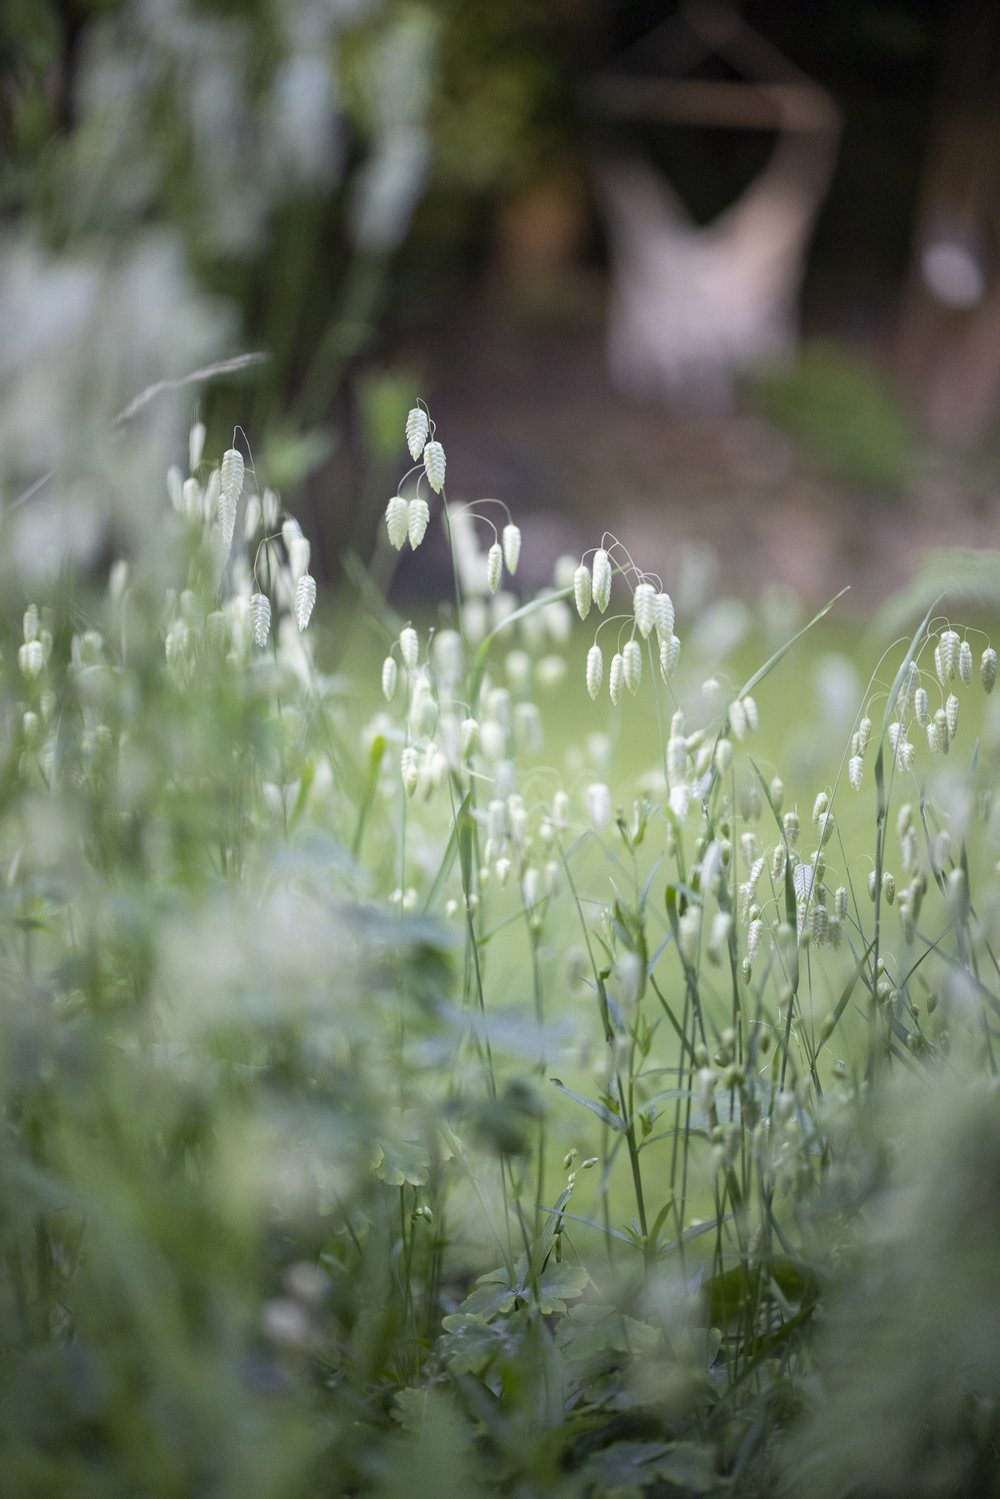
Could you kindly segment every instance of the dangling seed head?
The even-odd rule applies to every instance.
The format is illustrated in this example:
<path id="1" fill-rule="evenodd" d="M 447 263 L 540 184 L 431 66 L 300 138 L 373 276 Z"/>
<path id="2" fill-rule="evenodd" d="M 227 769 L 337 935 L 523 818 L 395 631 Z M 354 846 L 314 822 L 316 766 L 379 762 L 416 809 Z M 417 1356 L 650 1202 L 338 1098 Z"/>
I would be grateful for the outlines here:
<path id="1" fill-rule="evenodd" d="M 887 904 L 891 906 L 894 902 L 896 891 L 896 886 L 894 877 L 889 871 L 885 871 L 882 876 L 882 892 Z"/>
<path id="2" fill-rule="evenodd" d="M 928 693 L 924 687 L 917 687 L 914 696 L 914 710 L 917 721 L 922 726 L 926 726 L 930 719 L 930 713 Z"/>
<path id="3" fill-rule="evenodd" d="M 851 757 L 848 764 L 848 776 L 851 786 L 856 790 L 860 790 L 863 778 L 864 762 L 862 755 L 856 754 Z"/>
<path id="4" fill-rule="evenodd" d="M 309 622 L 315 605 L 317 593 L 317 586 L 313 577 L 307 573 L 303 573 L 296 585 L 294 600 L 294 613 L 300 633 L 305 630 Z"/>
<path id="5" fill-rule="evenodd" d="M 965 686 L 970 686 L 972 681 L 974 668 L 972 648 L 968 640 L 964 640 L 960 643 L 958 662 L 958 670 L 960 678 Z"/>
<path id="6" fill-rule="evenodd" d="M 586 684 L 588 693 L 592 700 L 596 700 L 600 689 L 603 675 L 603 652 L 596 642 L 588 651 L 586 667 Z"/>
<path id="7" fill-rule="evenodd" d="M 664 682 L 668 682 L 675 673 L 679 661 L 681 649 L 679 638 L 672 635 L 669 639 L 661 642 L 659 655 L 661 676 Z"/>
<path id="8" fill-rule="evenodd" d="M 582 564 L 576 568 L 573 577 L 574 600 L 580 620 L 585 620 L 590 611 L 592 599 L 591 574 L 586 565 Z"/>
<path id="9" fill-rule="evenodd" d="M 420 497 L 416 497 L 408 503 L 407 526 L 407 531 L 411 547 L 414 551 L 418 547 L 424 538 L 429 522 L 430 514 L 429 507 L 426 501 Z"/>
<path id="10" fill-rule="evenodd" d="M 800 820 L 796 811 L 790 810 L 783 815 L 783 826 L 786 840 L 790 848 L 796 846 L 800 832 Z"/>
<path id="11" fill-rule="evenodd" d="M 993 647 L 987 647 L 983 652 L 980 665 L 980 671 L 983 687 L 987 694 L 991 694 L 997 679 L 997 654 Z"/>
<path id="12" fill-rule="evenodd" d="M 845 921 L 848 913 L 848 892 L 845 886 L 839 886 L 835 893 L 835 912 L 838 920 Z"/>
<path id="13" fill-rule="evenodd" d="M 249 603 L 249 617 L 252 636 L 257 646 L 263 648 L 266 644 L 270 633 L 271 615 L 271 607 L 269 599 L 266 595 L 260 592 L 255 592 L 251 597 Z"/>
<path id="14" fill-rule="evenodd" d="M 741 699 L 735 699 L 729 704 L 728 715 L 730 727 L 734 736 L 741 741 L 745 738 L 748 728 L 747 716 L 745 706 Z"/>
<path id="15" fill-rule="evenodd" d="M 220 485 L 217 504 L 218 519 L 227 551 L 232 540 L 238 503 L 243 489 L 245 471 L 243 457 L 237 448 L 230 448 L 223 456 L 220 477 Z"/>
<path id="16" fill-rule="evenodd" d="M 949 741 L 954 739 L 957 733 L 959 717 L 959 700 L 954 694 L 950 694 L 945 705 L 946 724 L 949 737 Z"/>
<path id="17" fill-rule="evenodd" d="M 775 812 L 780 814 L 783 806 L 785 789 L 784 784 L 780 777 L 776 775 L 772 779 L 769 789 L 771 802 Z"/>
<path id="18" fill-rule="evenodd" d="M 595 552 L 593 564 L 592 591 L 593 600 L 602 614 L 606 611 L 609 603 L 612 583 L 612 571 L 609 554 L 603 547 Z"/>
<path id="19" fill-rule="evenodd" d="M 718 740 L 716 744 L 713 759 L 716 770 L 720 776 L 726 775 L 732 763 L 733 753 L 732 741 L 727 738 Z"/>
<path id="20" fill-rule="evenodd" d="M 642 667 L 642 656 L 640 644 L 637 640 L 631 639 L 625 645 L 622 653 L 624 682 L 631 694 L 636 695 L 641 681 Z"/>
<path id="21" fill-rule="evenodd" d="M 812 813 L 812 819 L 814 824 L 818 823 L 822 815 L 828 811 L 829 807 L 829 794 L 825 791 L 821 791 L 816 797 Z"/>
<path id="22" fill-rule="evenodd" d="M 386 508 L 385 517 L 388 535 L 390 542 L 395 549 L 400 550 L 407 539 L 409 506 L 407 500 L 397 495 L 390 499 Z"/>
<path id="23" fill-rule="evenodd" d="M 661 642 L 669 640 L 674 631 L 675 617 L 674 605 L 669 594 L 665 592 L 658 592 L 655 597 L 655 625 L 658 636 Z"/>
<path id="24" fill-rule="evenodd" d="M 502 576 L 503 566 L 503 552 L 500 543 L 494 543 L 489 549 L 487 557 L 487 585 L 490 593 L 496 593 L 499 587 Z"/>
<path id="25" fill-rule="evenodd" d="M 400 765 L 402 782 L 407 796 L 411 798 L 416 791 L 419 783 L 419 758 L 415 746 L 408 745 L 402 750 Z"/>
<path id="26" fill-rule="evenodd" d="M 949 629 L 942 632 L 940 638 L 940 664 L 939 679 L 943 686 L 955 677 L 960 647 L 960 638 L 955 630 Z"/>
<path id="27" fill-rule="evenodd" d="M 431 440 L 426 442 L 423 451 L 423 462 L 428 481 L 435 492 L 440 494 L 445 482 L 446 460 L 444 449 L 439 441 Z"/>
<path id="28" fill-rule="evenodd" d="M 429 418 L 427 412 L 420 406 L 410 409 L 407 417 L 405 427 L 405 435 L 408 448 L 411 456 L 415 461 L 420 458 L 429 434 Z"/>
<path id="29" fill-rule="evenodd" d="M 399 641 L 401 658 L 408 670 L 412 671 L 416 668 L 419 657 L 419 642 L 416 630 L 412 626 L 407 626 L 400 632 Z"/>
<path id="30" fill-rule="evenodd" d="M 513 523 L 509 523 L 503 528 L 501 540 L 504 562 L 508 572 L 512 575 L 516 573 L 520 555 L 522 538 L 519 527 Z"/>
<path id="31" fill-rule="evenodd" d="M 391 700 L 395 693 L 398 679 L 398 668 L 395 658 L 391 655 L 386 657 L 383 663 L 381 675 L 381 683 L 383 695 L 387 701 Z"/>
<path id="32" fill-rule="evenodd" d="M 609 686 L 612 703 L 616 706 L 620 699 L 624 677 L 624 661 L 622 653 L 615 653 L 611 662 L 609 676 Z"/>
<path id="33" fill-rule="evenodd" d="M 610 824 L 612 813 L 612 807 L 610 791 L 606 784 L 594 782 L 588 786 L 586 792 L 586 799 L 591 820 L 596 830 L 601 831 Z"/>
<path id="34" fill-rule="evenodd" d="M 870 718 L 866 716 L 861 719 L 859 724 L 857 733 L 858 747 L 858 753 L 863 756 L 871 739 L 872 729 L 872 722 Z"/>
<path id="35" fill-rule="evenodd" d="M 655 622 L 655 606 L 656 594 L 652 585 L 646 582 L 641 582 L 636 587 L 633 597 L 633 614 L 636 626 L 643 638 L 647 638 L 653 630 Z"/>

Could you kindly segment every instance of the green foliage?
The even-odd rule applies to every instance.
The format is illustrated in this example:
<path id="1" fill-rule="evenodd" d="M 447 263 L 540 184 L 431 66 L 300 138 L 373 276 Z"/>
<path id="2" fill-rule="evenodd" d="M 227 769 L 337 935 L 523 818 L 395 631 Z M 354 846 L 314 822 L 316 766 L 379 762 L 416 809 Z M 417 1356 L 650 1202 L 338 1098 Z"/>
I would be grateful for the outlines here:
<path id="1" fill-rule="evenodd" d="M 23 566 L 35 498 L 17 502 L 0 643 L 0 1428 L 5 1480 L 16 1494 L 268 1496 L 543 1493 L 571 1499 L 713 1495 L 993 1493 L 997 1463 L 996 1294 L 997 811 L 984 700 L 996 677 L 993 647 L 933 613 L 874 671 L 819 794 L 780 760 L 787 723 L 767 737 L 771 676 L 801 669 L 803 636 L 824 628 L 825 609 L 743 680 L 693 645 L 684 666 L 674 604 L 613 536 L 601 538 L 602 587 L 580 589 L 577 557 L 535 598 L 514 595 L 522 536 L 501 502 L 449 503 L 443 447 L 425 408 L 404 419 L 415 474 L 389 504 L 412 551 L 442 522 L 455 560 L 455 589 L 429 622 L 395 620 L 370 578 L 363 598 L 390 665 L 332 677 L 301 599 L 316 596 L 303 530 L 235 447 L 207 462 L 201 426 L 190 433 L 188 475 L 171 468 L 153 543 L 101 573 L 75 567 L 70 535 L 57 565 Z M 587 694 L 584 658 L 607 625 L 641 662 L 608 704 Z M 587 640 L 575 638 L 569 600 L 598 594 Z M 373 434 L 396 402 L 389 390 L 368 397 Z M 559 701 L 571 703 L 569 743 L 554 745 Z M 58 472 L 42 495 L 60 505 L 69 481 Z"/>
<path id="2" fill-rule="evenodd" d="M 762 377 L 756 387 L 761 409 L 790 435 L 818 465 L 840 481 L 859 488 L 894 494 L 902 490 L 911 472 L 917 443 L 916 433 L 897 394 L 872 365 L 840 345 L 819 341 L 807 343 L 794 367 Z"/>

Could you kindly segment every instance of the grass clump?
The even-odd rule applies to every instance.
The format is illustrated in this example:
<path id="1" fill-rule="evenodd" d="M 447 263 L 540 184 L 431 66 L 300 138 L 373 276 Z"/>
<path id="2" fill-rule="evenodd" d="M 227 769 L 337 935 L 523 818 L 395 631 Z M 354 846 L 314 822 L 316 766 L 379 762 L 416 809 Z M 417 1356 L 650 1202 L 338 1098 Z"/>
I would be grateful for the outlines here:
<path id="1" fill-rule="evenodd" d="M 992 1492 L 996 1471 L 996 1300 L 990 1285 L 999 996 L 996 790 L 974 727 L 997 675 L 990 642 L 932 612 L 877 665 L 823 786 L 787 785 L 766 698 L 772 671 L 796 671 L 801 631 L 741 682 L 697 652 L 665 586 L 609 534 L 533 598 L 512 592 L 526 537 L 499 501 L 449 502 L 444 448 L 424 407 L 405 423 L 412 468 L 386 506 L 386 545 L 417 550 L 440 524 L 454 565 L 454 593 L 424 619 L 399 619 L 370 585 L 364 599 L 384 662 L 365 686 L 324 674 L 307 537 L 233 444 L 214 468 L 195 429 L 187 477 L 172 470 L 156 569 L 116 561 L 105 589 L 64 573 L 38 598 L 9 593 L 3 645 L 0 947 L 3 957 L 0 1432 L 13 1491 L 23 1494 L 404 1494 L 625 1495 Z M 647 764 L 640 778 L 618 779 L 615 735 Z M 559 701 L 572 703 L 571 741 L 557 749 Z"/>

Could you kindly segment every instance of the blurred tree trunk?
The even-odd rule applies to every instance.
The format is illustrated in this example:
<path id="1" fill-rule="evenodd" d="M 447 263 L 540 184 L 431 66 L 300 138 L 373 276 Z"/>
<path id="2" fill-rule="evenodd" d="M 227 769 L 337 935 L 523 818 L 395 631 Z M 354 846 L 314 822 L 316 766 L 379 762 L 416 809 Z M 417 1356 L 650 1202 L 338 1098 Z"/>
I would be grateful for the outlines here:
<path id="1" fill-rule="evenodd" d="M 901 371 L 927 429 L 938 439 L 958 444 L 975 442 L 1000 415 L 1000 7 L 995 0 L 963 0 L 953 11 L 950 44 L 943 59 L 941 97 L 932 134 L 918 216 L 913 257 L 901 313 L 899 352 Z"/>

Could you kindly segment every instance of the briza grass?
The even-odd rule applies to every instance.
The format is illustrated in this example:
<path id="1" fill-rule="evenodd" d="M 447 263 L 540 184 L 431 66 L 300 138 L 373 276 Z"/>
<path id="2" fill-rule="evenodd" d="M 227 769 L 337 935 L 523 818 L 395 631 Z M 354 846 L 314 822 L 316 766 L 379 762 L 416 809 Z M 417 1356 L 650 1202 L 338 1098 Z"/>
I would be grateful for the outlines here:
<path id="1" fill-rule="evenodd" d="M 533 543 L 499 500 L 450 500 L 444 447 L 426 407 L 416 403 L 404 422 L 411 469 L 386 505 L 383 547 L 447 547 L 454 584 L 408 621 L 366 581 L 361 606 L 380 645 L 367 682 L 323 670 L 331 601 L 310 574 L 310 539 L 234 442 L 214 468 L 200 423 L 167 483 L 163 546 L 175 571 L 166 595 L 123 558 L 99 598 L 80 579 L 10 605 L 0 682 L 3 1013 L 0 1434 L 11 1492 L 408 1495 L 420 1471 L 464 1494 L 621 1496 L 991 1492 L 1000 1427 L 992 1264 L 1000 917 L 994 725 L 985 711 L 997 664 L 986 635 L 933 611 L 876 665 L 839 743 L 812 731 L 802 652 L 826 628 L 823 611 L 747 673 L 712 651 L 681 580 L 656 576 L 611 532 L 558 566 L 551 587 L 517 593 Z M 800 722 L 776 721 L 772 684 L 789 672 Z M 811 745 L 807 783 L 792 750 L 803 733 Z"/>

